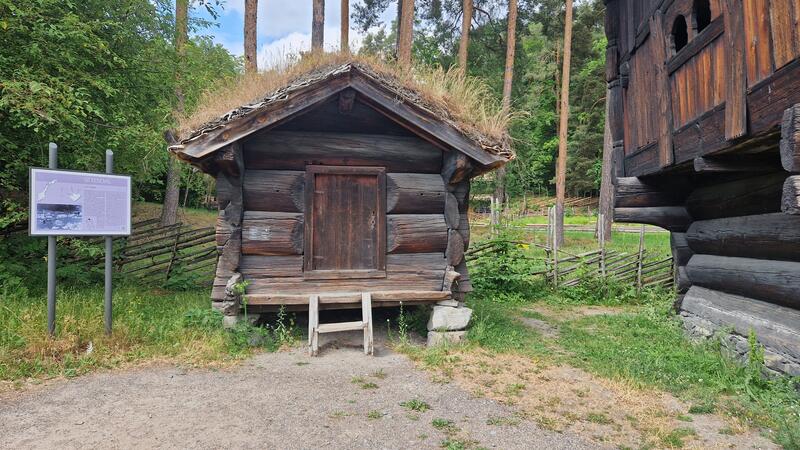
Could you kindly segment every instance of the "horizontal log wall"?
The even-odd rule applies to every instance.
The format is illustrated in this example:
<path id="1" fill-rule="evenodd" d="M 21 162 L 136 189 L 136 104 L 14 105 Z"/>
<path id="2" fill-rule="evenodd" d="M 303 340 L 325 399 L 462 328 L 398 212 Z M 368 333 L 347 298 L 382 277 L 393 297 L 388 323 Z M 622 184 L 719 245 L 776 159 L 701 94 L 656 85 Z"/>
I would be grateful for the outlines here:
<path id="1" fill-rule="evenodd" d="M 248 282 L 247 294 L 257 296 L 294 296 L 315 293 L 377 291 L 442 291 L 447 266 L 460 263 L 469 238 L 466 204 L 468 189 L 448 189 L 441 173 L 445 154 L 439 149 L 418 138 L 409 136 L 283 131 L 273 131 L 255 136 L 244 143 L 245 170 L 242 191 L 244 211 L 241 227 L 242 241 L 239 271 Z M 303 278 L 304 220 L 306 177 L 305 167 L 310 164 L 386 167 L 386 246 L 386 278 L 313 280 Z M 221 219 L 218 225 L 218 240 L 225 241 L 230 234 L 228 223 Z M 217 277 L 214 289 L 217 293 L 224 292 L 225 277 Z M 454 174 L 463 176 L 466 165 L 462 163 Z M 230 196 L 223 185 L 219 195 Z"/>
<path id="2" fill-rule="evenodd" d="M 256 169 L 273 170 L 292 170 L 303 171 L 308 164 L 371 166 L 379 165 L 386 168 L 386 172 L 440 173 L 442 166 L 442 150 L 416 137 L 377 135 L 365 135 L 345 133 L 291 132 L 285 131 L 274 131 L 255 135 L 243 142 L 246 169 Z"/>
<path id="3" fill-rule="evenodd" d="M 762 300 L 795 308 L 800 308 L 800 262 L 764 260 L 750 258 L 730 257 L 695 254 L 687 266 L 688 275 L 693 285 L 699 286 Z"/>
<path id="4" fill-rule="evenodd" d="M 727 218 L 693 222 L 687 233 L 687 239 L 693 250 L 698 253 L 723 256 L 735 256 L 751 258 L 796 261 L 800 261 L 800 216 L 791 215 L 780 213 Z"/>

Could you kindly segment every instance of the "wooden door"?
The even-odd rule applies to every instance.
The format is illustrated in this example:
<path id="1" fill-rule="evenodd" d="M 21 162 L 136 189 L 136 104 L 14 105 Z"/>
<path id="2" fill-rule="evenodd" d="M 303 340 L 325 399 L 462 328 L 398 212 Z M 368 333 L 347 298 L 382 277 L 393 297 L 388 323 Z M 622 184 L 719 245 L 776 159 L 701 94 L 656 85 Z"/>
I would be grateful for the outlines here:
<path id="1" fill-rule="evenodd" d="M 385 277 L 386 230 L 385 195 L 385 173 L 383 168 L 368 167 L 308 166 L 306 172 L 305 236 L 304 255 L 304 277 L 316 279 L 357 278 Z"/>

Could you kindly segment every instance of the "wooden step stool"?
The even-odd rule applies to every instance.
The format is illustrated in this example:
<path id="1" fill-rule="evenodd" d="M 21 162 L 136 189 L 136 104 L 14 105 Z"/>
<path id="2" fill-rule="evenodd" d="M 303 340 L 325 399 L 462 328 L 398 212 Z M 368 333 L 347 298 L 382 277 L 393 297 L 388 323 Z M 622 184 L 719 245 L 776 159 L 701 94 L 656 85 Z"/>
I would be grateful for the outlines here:
<path id="1" fill-rule="evenodd" d="M 362 313 L 362 321 L 319 324 L 319 311 L 320 295 L 311 295 L 309 299 L 309 328 L 308 335 L 310 356 L 314 356 L 318 355 L 319 339 L 319 333 L 328 333 L 358 330 L 363 330 L 364 336 L 364 353 L 368 355 L 374 355 L 373 340 L 373 327 L 372 318 L 371 293 L 361 293 Z"/>

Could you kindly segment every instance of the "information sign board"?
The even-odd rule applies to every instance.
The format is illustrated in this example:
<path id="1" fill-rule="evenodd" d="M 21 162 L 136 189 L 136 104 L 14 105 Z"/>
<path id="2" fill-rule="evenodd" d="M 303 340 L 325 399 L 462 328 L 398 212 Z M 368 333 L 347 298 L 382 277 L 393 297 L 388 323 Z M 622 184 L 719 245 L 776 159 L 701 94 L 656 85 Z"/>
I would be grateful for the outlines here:
<path id="1" fill-rule="evenodd" d="M 62 235 L 85 236 L 125 236 L 131 233 L 131 180 L 129 176 L 53 169 L 30 168 L 30 210 L 29 231 L 31 236 L 55 236 Z"/>

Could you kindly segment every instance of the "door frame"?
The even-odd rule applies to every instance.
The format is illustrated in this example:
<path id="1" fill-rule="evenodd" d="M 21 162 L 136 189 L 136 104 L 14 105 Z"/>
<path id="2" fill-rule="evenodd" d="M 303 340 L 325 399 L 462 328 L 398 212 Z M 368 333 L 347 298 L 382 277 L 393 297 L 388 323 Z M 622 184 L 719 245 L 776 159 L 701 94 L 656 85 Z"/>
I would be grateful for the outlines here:
<path id="1" fill-rule="evenodd" d="M 304 238 L 303 278 L 320 280 L 329 279 L 355 279 L 386 278 L 386 273 L 386 180 L 385 167 L 365 166 L 339 166 L 307 165 L 305 172 Z M 371 175 L 377 177 L 376 202 L 376 240 L 374 260 L 376 268 L 370 269 L 315 270 L 313 265 L 314 209 L 315 178 L 317 174 L 338 175 Z"/>

